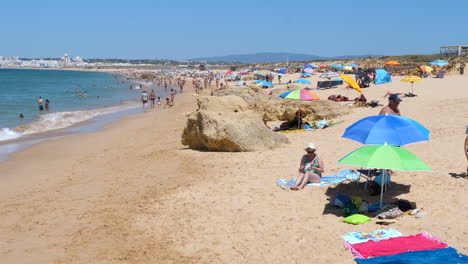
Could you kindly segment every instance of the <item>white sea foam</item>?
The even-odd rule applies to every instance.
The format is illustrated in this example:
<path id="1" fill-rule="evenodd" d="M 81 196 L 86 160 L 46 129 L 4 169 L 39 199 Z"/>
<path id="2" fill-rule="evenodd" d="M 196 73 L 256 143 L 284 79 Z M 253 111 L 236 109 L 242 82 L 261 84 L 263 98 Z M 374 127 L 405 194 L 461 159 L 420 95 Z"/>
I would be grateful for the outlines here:
<path id="1" fill-rule="evenodd" d="M 0 141 L 2 141 L 14 139 L 21 137 L 23 135 L 20 133 L 15 131 L 8 128 L 1 128 L 0 131 Z"/>
<path id="2" fill-rule="evenodd" d="M 14 129 L 4 128 L 0 130 L 0 141 L 15 139 L 25 135 L 45 132 L 53 130 L 65 128 L 73 125 L 93 118 L 97 116 L 130 109 L 135 107 L 137 105 L 131 104 L 126 104 L 128 105 L 115 106 L 97 109 L 88 110 L 70 111 L 58 112 L 41 115 L 38 120 L 22 126 L 15 127 Z"/>

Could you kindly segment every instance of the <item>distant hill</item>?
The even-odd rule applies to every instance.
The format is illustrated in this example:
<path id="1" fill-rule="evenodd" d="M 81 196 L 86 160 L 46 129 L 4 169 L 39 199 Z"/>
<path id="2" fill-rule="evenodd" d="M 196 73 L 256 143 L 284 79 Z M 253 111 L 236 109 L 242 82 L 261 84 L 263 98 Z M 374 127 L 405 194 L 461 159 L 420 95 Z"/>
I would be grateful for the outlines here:
<path id="1" fill-rule="evenodd" d="M 232 63 L 259 63 L 280 62 L 289 60 L 290 61 L 305 61 L 324 60 L 343 59 L 347 59 L 369 57 L 374 57 L 377 55 L 367 55 L 349 56 L 327 57 L 323 57 L 315 55 L 304 54 L 290 53 L 283 53 L 267 52 L 265 53 L 245 54 L 235 55 L 231 55 L 215 57 L 194 58 L 189 60 L 194 61 L 221 62 Z"/>

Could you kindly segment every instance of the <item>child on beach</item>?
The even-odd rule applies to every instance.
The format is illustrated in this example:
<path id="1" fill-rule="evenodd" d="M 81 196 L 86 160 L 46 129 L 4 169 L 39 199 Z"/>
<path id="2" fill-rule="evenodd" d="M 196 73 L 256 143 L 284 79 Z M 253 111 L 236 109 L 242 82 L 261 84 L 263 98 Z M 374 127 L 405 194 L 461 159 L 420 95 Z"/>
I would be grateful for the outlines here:
<path id="1" fill-rule="evenodd" d="M 158 108 L 161 108 L 161 98 L 158 96 L 156 101 Z"/>
<path id="2" fill-rule="evenodd" d="M 170 98 L 166 98 L 166 102 L 164 106 L 164 108 L 168 107 L 172 107 L 173 105 L 173 103 L 171 99 Z"/>

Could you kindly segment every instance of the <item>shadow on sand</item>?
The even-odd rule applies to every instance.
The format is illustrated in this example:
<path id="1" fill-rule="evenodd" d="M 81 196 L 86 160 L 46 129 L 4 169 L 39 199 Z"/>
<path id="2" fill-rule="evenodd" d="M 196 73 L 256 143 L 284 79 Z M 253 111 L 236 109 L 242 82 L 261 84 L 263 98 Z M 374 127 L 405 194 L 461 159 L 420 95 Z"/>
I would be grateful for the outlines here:
<path id="1" fill-rule="evenodd" d="M 329 187 L 325 193 L 328 197 L 327 199 L 329 200 L 337 194 L 342 194 L 351 197 L 360 197 L 364 200 L 368 201 L 371 204 L 378 203 L 380 199 L 380 194 L 374 196 L 370 196 L 364 188 L 365 182 L 348 182 Z M 385 193 L 384 191 L 383 201 L 387 203 L 395 202 L 397 200 L 396 196 L 410 192 L 411 185 L 400 184 L 396 182 L 392 182 L 389 189 Z M 325 206 L 322 214 L 333 214 L 340 217 L 344 216 L 343 209 L 332 206 L 329 202 Z"/>
<path id="2" fill-rule="evenodd" d="M 449 173 L 450 176 L 454 178 L 463 178 L 468 179 L 468 174 L 466 173 Z"/>

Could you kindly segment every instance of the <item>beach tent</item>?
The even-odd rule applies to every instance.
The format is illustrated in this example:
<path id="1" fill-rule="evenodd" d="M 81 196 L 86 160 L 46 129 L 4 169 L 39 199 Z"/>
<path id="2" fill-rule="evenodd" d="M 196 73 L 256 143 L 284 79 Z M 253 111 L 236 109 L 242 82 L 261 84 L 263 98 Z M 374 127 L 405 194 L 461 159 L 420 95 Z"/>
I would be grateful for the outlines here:
<path id="1" fill-rule="evenodd" d="M 373 83 L 377 84 L 375 85 L 388 83 L 392 82 L 391 76 L 388 72 L 383 69 L 377 69 L 375 70 L 376 74 L 375 82 Z"/>
<path id="2" fill-rule="evenodd" d="M 285 74 L 286 72 L 286 68 L 281 68 L 279 71 L 279 73 Z"/>

